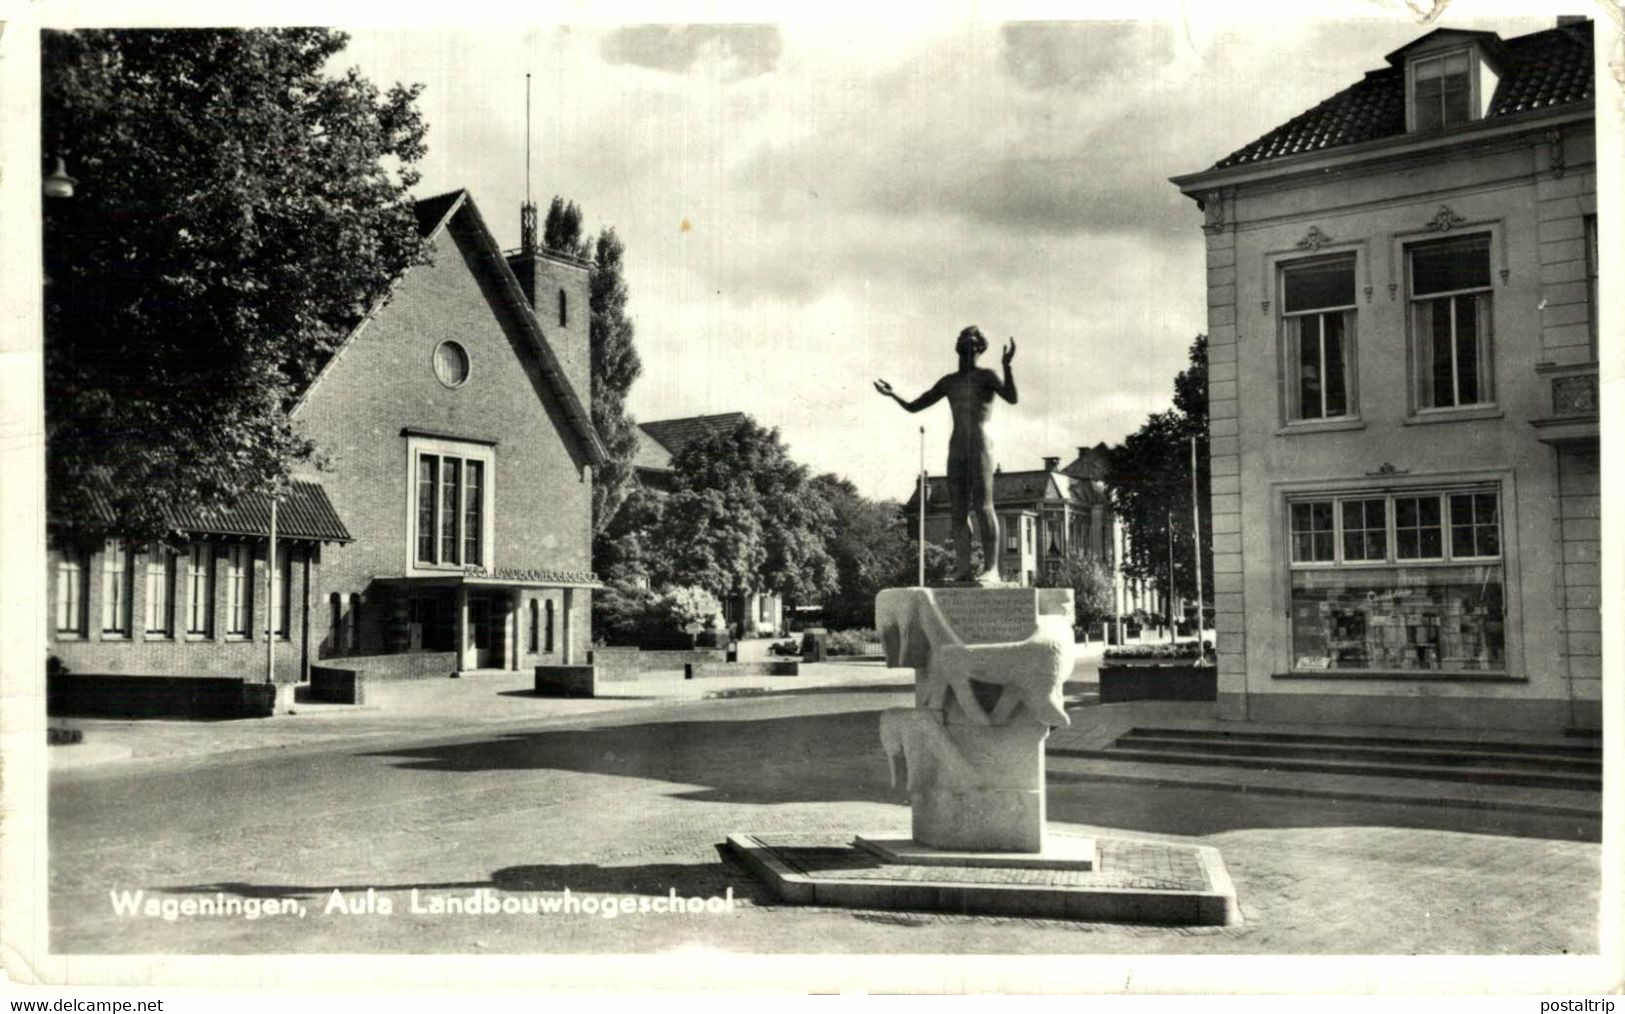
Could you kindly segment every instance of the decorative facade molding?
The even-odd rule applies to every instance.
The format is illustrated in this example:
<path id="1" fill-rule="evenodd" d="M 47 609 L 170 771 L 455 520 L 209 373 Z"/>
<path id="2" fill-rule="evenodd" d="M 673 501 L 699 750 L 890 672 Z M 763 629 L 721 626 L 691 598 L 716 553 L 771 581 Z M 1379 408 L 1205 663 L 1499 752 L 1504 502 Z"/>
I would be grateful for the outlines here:
<path id="1" fill-rule="evenodd" d="M 1207 193 L 1201 202 L 1201 207 L 1204 214 L 1204 221 L 1202 227 L 1205 234 L 1214 235 L 1221 233 L 1226 226 L 1224 203 L 1224 195 L 1222 191 L 1215 190 Z"/>
<path id="2" fill-rule="evenodd" d="M 1554 179 L 1561 179 L 1566 171 L 1566 157 L 1564 149 L 1562 129 L 1558 128 L 1552 128 L 1546 132 L 1546 141 L 1548 146 L 1549 168 Z"/>
<path id="3" fill-rule="evenodd" d="M 1438 211 L 1424 226 L 1424 231 L 1435 232 L 1448 231 L 1466 223 L 1466 217 L 1455 212 L 1447 205 L 1441 205 Z"/>
<path id="4" fill-rule="evenodd" d="M 1301 250 L 1317 251 L 1334 243 L 1334 239 L 1315 226 L 1311 226 L 1304 236 L 1294 245 Z"/>
<path id="5" fill-rule="evenodd" d="M 1381 476 L 1404 475 L 1409 473 L 1409 469 L 1400 469 L 1388 462 L 1385 462 L 1376 469 L 1365 473 L 1369 477 Z"/>
<path id="6" fill-rule="evenodd" d="M 1598 379 L 1595 372 L 1570 376 L 1554 377 L 1551 384 L 1553 411 L 1555 416 L 1596 416 L 1598 412 Z"/>

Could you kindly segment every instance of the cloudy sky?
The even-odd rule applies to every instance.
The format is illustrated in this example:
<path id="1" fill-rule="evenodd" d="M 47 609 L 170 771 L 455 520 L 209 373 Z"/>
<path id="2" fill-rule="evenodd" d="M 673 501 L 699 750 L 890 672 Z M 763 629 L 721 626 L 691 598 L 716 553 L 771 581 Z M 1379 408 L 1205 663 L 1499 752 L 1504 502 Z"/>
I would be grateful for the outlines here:
<path id="1" fill-rule="evenodd" d="M 994 443 L 1004 469 L 1036 468 L 1046 453 L 1070 458 L 1078 445 L 1117 441 L 1170 401 L 1172 379 L 1205 321 L 1200 214 L 1166 179 L 1200 169 L 1381 65 L 1384 54 L 1427 30 L 1404 5 L 1325 7 L 1340 20 L 1006 22 L 945 19 L 898 26 L 801 21 L 755 24 L 356 28 L 344 59 L 380 82 L 423 82 L 422 108 L 431 126 L 420 196 L 467 186 L 505 247 L 515 245 L 525 185 L 525 72 L 532 73 L 531 189 L 542 207 L 556 193 L 581 203 L 592 232 L 612 225 L 625 241 L 637 336 L 646 369 L 630 401 L 639 419 L 742 410 L 781 430 L 796 456 L 816 470 L 843 473 L 873 496 L 906 497 L 916 471 L 923 422 L 930 470 L 941 471 L 949 424 L 945 405 L 911 418 L 869 387 L 880 376 L 910 397 L 953 368 L 952 338 L 972 322 L 996 342 L 1015 336 L 1019 406 L 997 406 Z M 1551 18 L 1445 18 L 1437 24 L 1521 34 L 1551 25 Z"/>

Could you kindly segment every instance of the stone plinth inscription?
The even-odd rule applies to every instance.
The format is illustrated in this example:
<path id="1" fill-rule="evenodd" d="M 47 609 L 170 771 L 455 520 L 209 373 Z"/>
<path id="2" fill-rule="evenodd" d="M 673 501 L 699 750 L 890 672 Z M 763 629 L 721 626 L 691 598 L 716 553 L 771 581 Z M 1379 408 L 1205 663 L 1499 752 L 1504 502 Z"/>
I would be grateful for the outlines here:
<path id="1" fill-rule="evenodd" d="M 1034 633 L 1037 626 L 1036 597 L 1032 589 L 967 589 L 936 589 L 931 592 L 945 620 L 956 635 L 967 644 L 1003 643 L 1024 640 Z"/>

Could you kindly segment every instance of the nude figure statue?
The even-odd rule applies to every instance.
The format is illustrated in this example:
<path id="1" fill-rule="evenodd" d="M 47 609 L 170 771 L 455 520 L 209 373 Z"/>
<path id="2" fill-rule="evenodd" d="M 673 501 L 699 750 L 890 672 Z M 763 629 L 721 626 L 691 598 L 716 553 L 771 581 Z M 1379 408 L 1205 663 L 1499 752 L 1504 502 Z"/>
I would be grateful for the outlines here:
<path id="1" fill-rule="evenodd" d="M 958 370 L 945 376 L 913 402 L 902 399 L 885 380 L 876 380 L 874 387 L 913 414 L 947 397 L 951 409 L 953 424 L 947 467 L 947 477 L 956 560 L 956 578 L 985 586 L 1000 584 L 1001 541 L 993 497 L 994 461 L 986 426 L 995 394 L 1011 404 L 1017 403 L 1017 390 L 1010 370 L 1016 347 L 1013 337 L 1002 353 L 1003 376 L 976 366 L 976 358 L 988 349 L 988 341 L 976 326 L 964 328 L 956 340 L 955 350 L 959 358 Z M 973 516 L 983 556 L 983 572 L 979 575 L 972 573 L 971 546 Z"/>

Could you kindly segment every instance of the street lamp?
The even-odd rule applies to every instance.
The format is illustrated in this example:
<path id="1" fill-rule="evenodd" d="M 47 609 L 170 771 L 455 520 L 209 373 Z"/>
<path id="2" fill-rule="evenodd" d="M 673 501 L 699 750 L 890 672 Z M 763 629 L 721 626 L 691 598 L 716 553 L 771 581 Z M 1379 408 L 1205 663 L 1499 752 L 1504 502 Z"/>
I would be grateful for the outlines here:
<path id="1" fill-rule="evenodd" d="M 57 156 L 53 171 L 43 179 L 43 193 L 46 198 L 71 198 L 74 194 L 74 187 L 78 181 L 66 173 L 64 158 Z"/>

